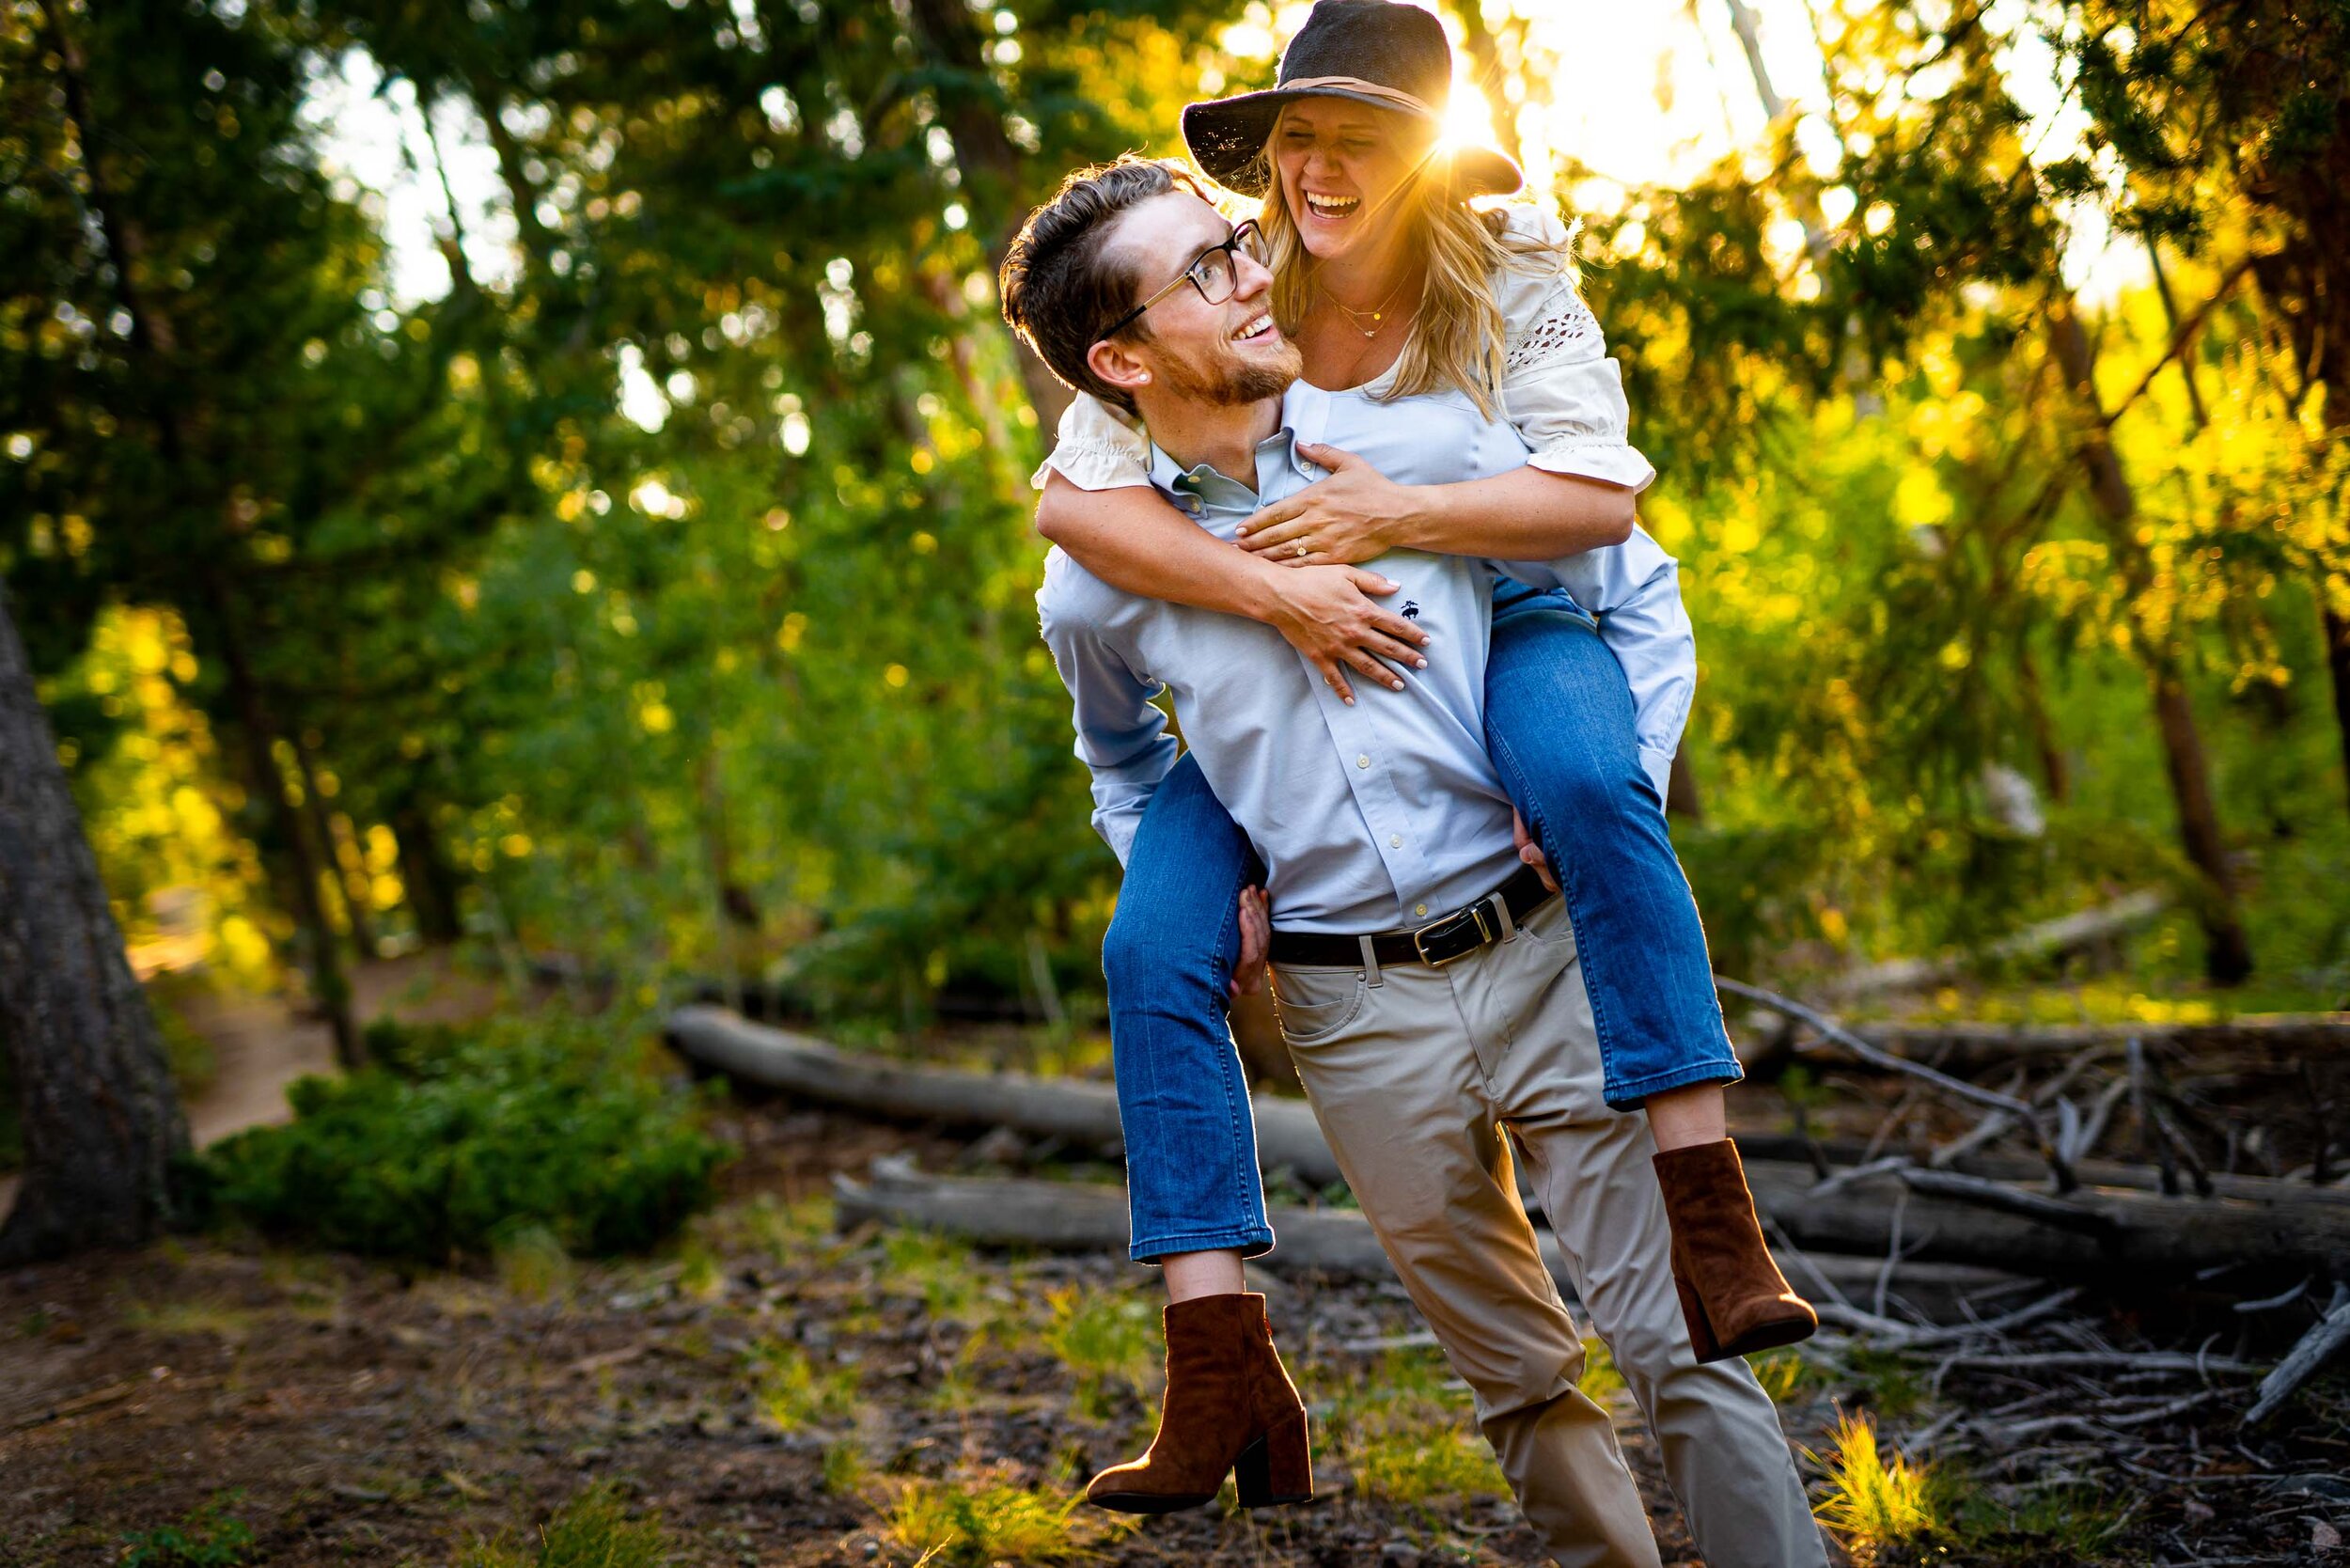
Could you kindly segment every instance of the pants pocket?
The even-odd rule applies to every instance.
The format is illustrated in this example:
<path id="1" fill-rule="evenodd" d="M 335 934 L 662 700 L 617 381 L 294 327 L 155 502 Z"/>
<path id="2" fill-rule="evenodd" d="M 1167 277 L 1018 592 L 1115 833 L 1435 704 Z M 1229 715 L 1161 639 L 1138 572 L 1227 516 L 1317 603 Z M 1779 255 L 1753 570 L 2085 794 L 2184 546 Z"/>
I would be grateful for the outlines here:
<path id="1" fill-rule="evenodd" d="M 1286 966 L 1272 970 L 1276 1014 L 1286 1043 L 1294 1048 L 1335 1034 L 1353 1022 L 1360 1012 L 1367 986 L 1362 969 Z"/>

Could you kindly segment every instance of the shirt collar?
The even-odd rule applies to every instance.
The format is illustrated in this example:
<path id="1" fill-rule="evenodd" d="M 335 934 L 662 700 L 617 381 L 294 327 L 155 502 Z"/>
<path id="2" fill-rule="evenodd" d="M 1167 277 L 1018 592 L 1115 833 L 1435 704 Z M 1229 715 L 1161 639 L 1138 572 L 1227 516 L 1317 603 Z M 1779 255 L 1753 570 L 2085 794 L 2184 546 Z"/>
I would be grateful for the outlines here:
<path id="1" fill-rule="evenodd" d="M 1152 484 L 1163 492 L 1180 497 L 1198 496 L 1209 505 L 1238 506 L 1253 511 L 1258 492 L 1203 463 L 1187 469 L 1152 442 L 1150 473 Z M 1286 422 L 1256 447 L 1257 470 L 1261 487 L 1285 464 L 1296 470 L 1295 433 L 1291 424 Z"/>

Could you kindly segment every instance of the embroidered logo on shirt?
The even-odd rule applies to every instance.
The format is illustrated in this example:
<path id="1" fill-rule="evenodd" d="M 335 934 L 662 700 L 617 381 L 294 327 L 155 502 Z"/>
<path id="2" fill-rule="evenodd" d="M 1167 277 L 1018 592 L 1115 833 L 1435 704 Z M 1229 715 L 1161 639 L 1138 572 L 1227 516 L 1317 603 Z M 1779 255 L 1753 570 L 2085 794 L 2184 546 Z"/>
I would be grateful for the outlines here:
<path id="1" fill-rule="evenodd" d="M 1403 618 L 1407 619 L 1416 620 L 1420 613 L 1420 607 L 1416 601 L 1407 601 L 1400 612 Z"/>

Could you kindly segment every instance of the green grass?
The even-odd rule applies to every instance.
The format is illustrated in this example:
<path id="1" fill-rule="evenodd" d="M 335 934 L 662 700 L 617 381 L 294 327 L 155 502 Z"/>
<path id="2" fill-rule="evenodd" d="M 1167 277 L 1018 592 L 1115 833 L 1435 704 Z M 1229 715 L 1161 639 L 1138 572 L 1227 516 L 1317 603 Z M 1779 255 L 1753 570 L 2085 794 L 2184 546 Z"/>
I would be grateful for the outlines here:
<path id="1" fill-rule="evenodd" d="M 1509 1496 L 1509 1487 L 1487 1444 L 1457 1422 L 1434 1418 L 1401 1420 L 1384 1430 L 1357 1434 L 1344 1446 L 1357 1493 L 1405 1507 L 1444 1499 Z"/>
<path id="2" fill-rule="evenodd" d="M 1046 1297 L 1052 1319 L 1042 1337 L 1044 1347 L 1076 1375 L 1075 1406 L 1085 1419 L 1107 1419 L 1115 1388 L 1120 1385 L 1138 1392 L 1147 1391 L 1161 1358 L 1159 1316 L 1140 1296 L 1072 1287 L 1053 1292 Z"/>
<path id="3" fill-rule="evenodd" d="M 1625 1390 L 1625 1382 L 1606 1342 L 1594 1337 L 1584 1341 L 1585 1365 L 1577 1382 L 1578 1389 L 1595 1403 L 1605 1404 L 1614 1395 Z"/>
<path id="4" fill-rule="evenodd" d="M 1429 1350 L 1390 1351 L 1369 1376 L 1326 1376 L 1321 1379 L 1338 1391 L 1324 1420 L 1326 1440 L 1343 1459 L 1358 1494 L 1402 1506 L 1423 1507 L 1440 1499 L 1508 1496 L 1508 1487 L 1487 1446 L 1474 1429 L 1469 1395 L 1451 1385 L 1451 1369 L 1439 1354 Z M 1604 1344 L 1590 1342 L 1580 1388 L 1596 1400 L 1622 1385 Z"/>
<path id="5" fill-rule="evenodd" d="M 541 1527 L 534 1547 L 506 1541 L 478 1543 L 459 1557 L 456 1568 L 666 1568 L 674 1555 L 656 1518 L 633 1518 L 617 1492 L 605 1485 L 592 1486 L 571 1500 Z"/>
<path id="6" fill-rule="evenodd" d="M 1991 1568 L 2044 1568 L 2046 1563 L 2096 1559 L 2107 1552 L 2127 1518 L 2128 1508 L 2092 1486 L 2068 1483 L 2033 1489 L 2018 1501 L 2009 1505 L 1966 1490 L 1953 1479 L 1939 1472 L 1935 1479 L 1942 1514 L 1953 1535 L 1966 1545 L 1970 1560 Z"/>
<path id="7" fill-rule="evenodd" d="M 575 1275 L 572 1262 L 554 1230 L 544 1224 L 527 1223 L 509 1228 L 495 1243 L 493 1255 L 497 1276 L 507 1293 L 520 1299 L 539 1302 L 558 1301 L 570 1295 Z"/>
<path id="8" fill-rule="evenodd" d="M 858 1399 L 858 1379 L 854 1367 L 820 1371 L 799 1345 L 786 1341 L 767 1341 L 754 1346 L 746 1355 L 754 1380 L 753 1397 L 761 1417 L 782 1433 L 834 1427 L 854 1419 Z"/>
<path id="9" fill-rule="evenodd" d="M 1914 1364 L 1897 1352 L 1856 1346 L 1849 1354 L 1844 1366 L 1848 1373 L 1860 1384 L 1870 1408 L 1884 1416 L 1902 1416 L 1913 1412 L 1924 1403 L 1927 1391 Z"/>
<path id="10" fill-rule="evenodd" d="M 960 1482 L 916 1479 L 904 1484 L 892 1506 L 887 1524 L 889 1538 L 937 1568 L 989 1568 L 992 1564 L 1062 1561 L 1087 1553 L 1089 1544 L 1072 1523 L 1079 1499 L 998 1482 Z"/>
<path id="11" fill-rule="evenodd" d="M 841 1439 L 827 1446 L 822 1456 L 822 1485 L 827 1494 L 837 1497 L 853 1497 L 860 1495 L 870 1482 L 872 1472 L 871 1465 L 862 1446 L 854 1439 Z"/>
<path id="12" fill-rule="evenodd" d="M 1748 1358 L 1748 1364 L 1763 1389 L 1775 1403 L 1785 1403 L 1817 1381 L 1817 1374 L 1800 1354 L 1790 1348 L 1767 1352 Z"/>
<path id="13" fill-rule="evenodd" d="M 901 1228 L 886 1232 L 883 1245 L 886 1288 L 920 1295 L 927 1314 L 934 1322 L 967 1322 L 978 1308 L 980 1272 L 969 1245 L 948 1235 L 916 1228 Z"/>
<path id="14" fill-rule="evenodd" d="M 926 1394 L 925 1401 L 932 1409 L 959 1414 L 967 1413 L 979 1404 L 984 1394 L 974 1375 L 979 1361 L 991 1346 L 987 1329 L 978 1329 L 969 1334 L 947 1363 L 939 1383 Z"/>
<path id="15" fill-rule="evenodd" d="M 149 1531 L 125 1535 L 127 1552 L 118 1560 L 124 1568 L 237 1568 L 254 1560 L 255 1541 L 251 1528 L 226 1511 L 235 1495 L 215 1498 L 184 1515 L 180 1521 Z"/>
<path id="16" fill-rule="evenodd" d="M 1832 1435 L 1833 1451 L 1822 1462 L 1829 1480 L 1829 1494 L 1815 1510 L 1820 1520 L 1842 1537 L 1857 1560 L 1872 1558 L 1885 1547 L 1915 1541 L 1935 1530 L 1941 1524 L 1931 1467 L 1884 1451 L 1872 1419 L 1864 1413 L 1841 1415 Z"/>

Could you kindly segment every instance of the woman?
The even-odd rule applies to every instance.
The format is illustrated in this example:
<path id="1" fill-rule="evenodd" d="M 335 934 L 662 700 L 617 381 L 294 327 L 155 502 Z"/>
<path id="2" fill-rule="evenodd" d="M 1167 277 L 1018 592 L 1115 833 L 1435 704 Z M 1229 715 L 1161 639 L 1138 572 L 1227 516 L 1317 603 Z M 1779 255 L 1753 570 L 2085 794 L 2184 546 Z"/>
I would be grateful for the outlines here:
<path id="1" fill-rule="evenodd" d="M 1250 521 L 1241 552 L 1215 541 L 1148 488 L 1146 444 L 1100 404 L 1081 395 L 1044 473 L 1038 527 L 1097 575 L 1125 591 L 1261 619 L 1277 627 L 1352 701 L 1350 674 L 1402 685 L 1381 658 L 1415 665 L 1438 656 L 1407 618 L 1371 603 L 1384 580 L 1347 568 L 1401 548 L 1516 559 L 1556 555 L 1562 533 L 1590 547 L 1621 541 L 1632 525 L 1632 498 L 1654 472 L 1627 444 L 1619 376 L 1572 284 L 1561 226 L 1528 205 L 1480 215 L 1467 197 L 1516 190 L 1519 171 L 1496 152 L 1434 150 L 1450 51 L 1431 13 L 1392 0 L 1321 0 L 1285 54 L 1275 90 L 1189 106 L 1183 133 L 1198 166 L 1225 188 L 1261 197 L 1276 321 L 1301 349 L 1308 383 L 1399 399 L 1455 386 L 1515 424 L 1533 453 L 1517 474 L 1445 487 L 1402 488 L 1343 453 L 1306 447 L 1333 476 Z M 1721 1087 L 1740 1077 L 1714 992 L 1701 927 L 1662 819 L 1664 780 L 1684 712 L 1667 702 L 1648 737 L 1634 734 L 1634 683 L 1656 672 L 1622 668 L 1590 619 L 1564 599 L 1504 582 L 1496 591 L 1487 693 L 1487 746 L 1523 820 L 1524 858 L 1549 867 L 1565 892 L 1601 1041 L 1610 1106 L 1646 1109 L 1674 1238 L 1674 1271 L 1694 1350 L 1711 1360 L 1805 1337 L 1817 1322 L 1769 1260 L 1725 1123 Z M 1246 1292 L 1242 1260 L 1270 1248 L 1244 1086 L 1222 1014 L 1229 996 L 1257 983 L 1263 917 L 1249 845 L 1187 759 L 1159 789 L 1136 840 L 1105 951 L 1137 1260 L 1162 1264 L 1168 1291 L 1168 1395 L 1152 1454 L 1097 1478 L 1089 1495 L 1104 1505 L 1155 1513 L 1198 1490 L 1159 1486 L 1153 1469 L 1195 1470 L 1217 1437 L 1183 1429 L 1217 1402 L 1192 1392 L 1263 1353 L 1261 1321 L 1217 1305 Z"/>

